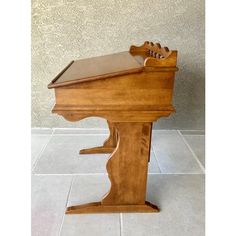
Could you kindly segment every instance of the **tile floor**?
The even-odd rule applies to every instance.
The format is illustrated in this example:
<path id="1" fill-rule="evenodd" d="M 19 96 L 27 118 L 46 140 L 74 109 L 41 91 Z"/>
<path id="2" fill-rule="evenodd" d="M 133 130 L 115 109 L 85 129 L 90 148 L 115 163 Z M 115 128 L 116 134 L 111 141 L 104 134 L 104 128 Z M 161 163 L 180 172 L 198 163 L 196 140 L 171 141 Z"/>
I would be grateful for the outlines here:
<path id="1" fill-rule="evenodd" d="M 152 141 L 151 159 L 149 165 L 147 200 L 156 204 L 161 208 L 161 213 L 151 213 L 101 214 L 67 215 L 63 214 L 67 206 L 94 201 L 99 201 L 104 194 L 108 191 L 110 184 L 105 167 L 108 155 L 99 154 L 95 155 L 79 155 L 79 149 L 102 144 L 108 135 L 108 130 L 78 129 L 32 129 L 32 236 L 55 236 L 59 235 L 68 236 L 88 236 L 110 236 L 114 235 L 125 236 L 204 236 L 205 213 L 204 206 L 205 151 L 204 147 L 205 137 L 203 131 L 153 130 Z"/>

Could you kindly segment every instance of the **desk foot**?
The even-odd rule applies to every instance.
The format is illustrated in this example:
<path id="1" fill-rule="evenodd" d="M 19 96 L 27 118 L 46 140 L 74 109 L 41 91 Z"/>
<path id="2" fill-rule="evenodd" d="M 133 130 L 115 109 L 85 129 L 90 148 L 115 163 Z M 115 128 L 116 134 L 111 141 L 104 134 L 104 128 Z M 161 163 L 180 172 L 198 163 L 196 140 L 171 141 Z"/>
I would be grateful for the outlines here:
<path id="1" fill-rule="evenodd" d="M 98 146 L 100 147 L 96 147 L 85 149 L 81 149 L 79 153 L 82 154 L 92 154 L 107 153 L 111 153 L 113 152 L 115 148 L 114 147 L 110 147 Z"/>
<path id="2" fill-rule="evenodd" d="M 158 207 L 146 201 L 145 204 L 141 205 L 105 205 L 100 202 L 96 202 L 80 205 L 68 207 L 66 211 L 66 214 L 75 214 L 94 213 L 142 213 L 149 213 L 158 212 L 160 211 Z"/>

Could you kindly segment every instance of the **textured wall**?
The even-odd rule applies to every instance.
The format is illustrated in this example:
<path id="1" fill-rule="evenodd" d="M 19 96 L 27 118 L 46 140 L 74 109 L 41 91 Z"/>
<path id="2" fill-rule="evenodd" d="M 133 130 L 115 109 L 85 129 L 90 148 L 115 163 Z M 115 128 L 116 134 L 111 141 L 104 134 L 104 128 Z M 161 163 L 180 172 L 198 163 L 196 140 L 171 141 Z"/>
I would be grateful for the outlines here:
<path id="1" fill-rule="evenodd" d="M 176 77 L 174 102 L 177 112 L 168 118 L 162 118 L 154 126 L 155 128 L 168 129 L 204 129 L 204 13 L 204 0 L 199 0 L 99 0 L 32 0 L 32 127 L 103 127 L 107 124 L 103 119 L 91 118 L 79 122 L 73 123 L 66 122 L 63 118 L 50 113 L 54 100 L 53 90 L 48 90 L 47 85 L 71 60 L 108 54 L 128 50 L 131 44 L 141 44 L 145 41 L 161 42 L 162 45 L 179 51 L 178 65 L 180 70 Z"/>

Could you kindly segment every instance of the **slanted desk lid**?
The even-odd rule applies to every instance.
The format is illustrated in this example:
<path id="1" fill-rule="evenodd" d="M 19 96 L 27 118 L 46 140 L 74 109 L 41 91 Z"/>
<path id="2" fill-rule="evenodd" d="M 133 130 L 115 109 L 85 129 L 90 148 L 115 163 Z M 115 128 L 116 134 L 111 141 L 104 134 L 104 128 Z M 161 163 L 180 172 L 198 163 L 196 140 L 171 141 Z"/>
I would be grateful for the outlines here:
<path id="1" fill-rule="evenodd" d="M 123 52 L 114 54 L 85 59 L 73 61 L 48 85 L 48 88 L 62 87 L 68 85 L 76 84 L 81 82 L 90 81 L 121 75 L 140 72 L 143 71 L 143 66 L 139 63 L 135 59 L 129 52 Z"/>

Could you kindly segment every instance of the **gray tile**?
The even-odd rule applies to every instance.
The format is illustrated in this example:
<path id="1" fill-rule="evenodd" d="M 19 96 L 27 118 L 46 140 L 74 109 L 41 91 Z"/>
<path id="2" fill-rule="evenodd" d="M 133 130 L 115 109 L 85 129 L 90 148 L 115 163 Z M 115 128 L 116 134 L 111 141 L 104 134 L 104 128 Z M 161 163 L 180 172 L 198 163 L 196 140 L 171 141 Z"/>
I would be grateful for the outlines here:
<path id="1" fill-rule="evenodd" d="M 33 167 L 36 161 L 43 149 L 45 147 L 48 142 L 50 138 L 50 135 L 31 135 L 31 166 Z"/>
<path id="2" fill-rule="evenodd" d="M 53 130 L 50 128 L 32 128 L 31 130 L 31 134 L 34 135 L 48 135 L 52 134 Z"/>
<path id="3" fill-rule="evenodd" d="M 35 168 L 34 173 L 46 174 L 50 173 L 55 174 L 64 174 L 87 173 L 106 173 L 106 163 L 108 158 L 108 154 L 102 154 L 80 155 L 78 150 L 85 148 L 101 145 L 107 136 L 105 135 L 94 136 L 82 135 L 77 136 L 75 135 L 71 136 L 67 135 L 65 136 L 57 135 L 52 137 L 46 148 L 42 154 Z"/>
<path id="4" fill-rule="evenodd" d="M 86 236 L 95 236 L 93 235 L 102 236 L 120 236 L 120 230 L 119 215 L 117 214 L 84 214 L 80 215 L 66 215 L 64 219 L 64 222 L 62 227 L 61 236 L 73 236 L 77 235 Z"/>
<path id="5" fill-rule="evenodd" d="M 131 213 L 127 214 L 123 214 L 123 236 L 155 236 L 159 235 L 164 236 L 204 236 L 205 226 L 204 217 L 204 175 L 200 175 L 196 174 L 192 175 L 168 175 L 162 174 L 160 175 L 150 175 L 148 181 L 148 200 L 160 207 L 161 211 L 158 213 L 149 213 L 135 214 Z"/>
<path id="6" fill-rule="evenodd" d="M 103 174 L 105 175 L 90 175 L 76 176 L 73 182 L 70 194 L 68 201 L 68 206 L 76 205 L 80 204 L 84 204 L 86 203 L 100 201 L 105 194 L 109 191 L 110 187 L 110 181 L 107 175 Z"/>
<path id="7" fill-rule="evenodd" d="M 183 138 L 179 135 L 177 131 L 163 131 L 159 130 L 157 131 L 153 131 L 152 139 L 152 143 L 153 149 L 157 158 L 158 163 L 161 173 L 203 173 L 199 165 L 191 152 L 187 146 L 184 142 Z"/>
<path id="8" fill-rule="evenodd" d="M 150 160 L 148 168 L 148 172 L 151 173 L 161 173 L 160 169 L 158 165 L 157 160 L 153 151 L 151 151 L 150 156 Z"/>
<path id="9" fill-rule="evenodd" d="M 205 130 L 180 130 L 181 134 L 184 135 L 205 135 Z"/>
<path id="10" fill-rule="evenodd" d="M 85 236 L 90 235 L 104 235 L 111 236 L 120 235 L 120 225 L 119 214 L 83 214 L 79 215 L 66 215 L 62 227 L 61 235 L 64 236 L 77 235 L 81 235 Z M 102 176 L 77 176 L 73 182 L 68 202 L 68 206 L 86 203 L 97 201 L 100 201 L 102 197 L 109 189 L 110 183 L 107 175 Z"/>
<path id="11" fill-rule="evenodd" d="M 107 173 L 106 169 L 106 165 L 109 155 L 110 154 L 102 154 L 80 155 L 79 152 L 80 149 L 90 147 L 101 145 L 105 139 L 106 139 L 107 135 L 64 135 L 53 135 L 53 136 L 39 159 L 33 173 L 42 174 L 64 174 L 87 173 Z M 159 168 L 153 152 L 151 152 L 151 157 L 149 165 L 149 172 L 154 173 L 161 173 Z"/>
<path id="12" fill-rule="evenodd" d="M 32 204 L 31 202 L 32 216 L 31 218 L 32 222 L 32 236 L 52 236 L 59 235 L 60 229 L 65 211 L 68 194 L 70 188 L 72 177 L 68 176 L 32 176 Z"/>
<path id="13" fill-rule="evenodd" d="M 203 166 L 205 166 L 205 136 L 203 135 L 184 135 L 184 137 L 187 142 Z"/>
<path id="14" fill-rule="evenodd" d="M 65 135 L 75 134 L 79 134 L 77 135 L 84 134 L 89 134 L 87 135 L 94 134 L 104 134 L 108 135 L 109 134 L 109 130 L 107 129 L 84 129 L 80 128 L 76 129 L 63 128 L 59 129 L 61 128 L 57 128 L 55 129 L 54 130 L 54 134 L 58 134 L 62 135 L 67 134 Z"/>

